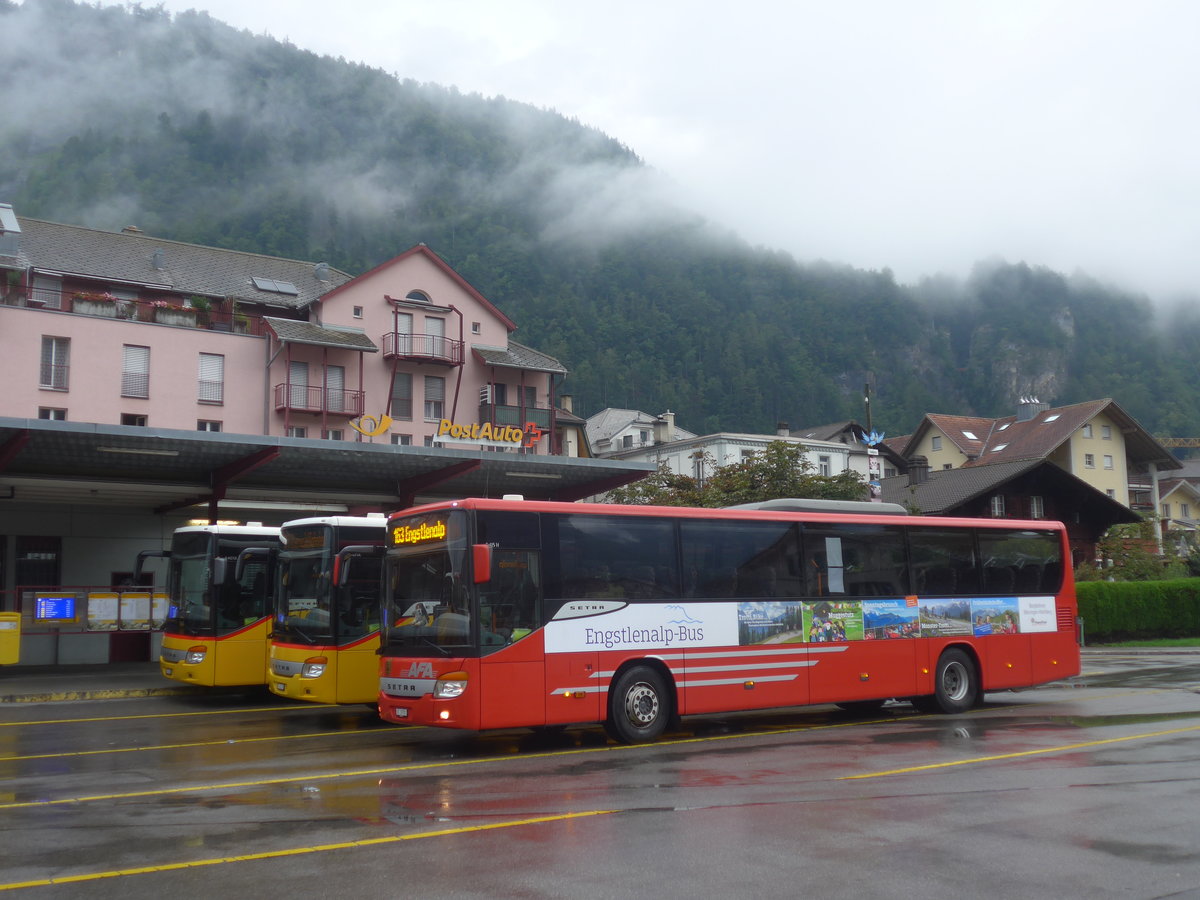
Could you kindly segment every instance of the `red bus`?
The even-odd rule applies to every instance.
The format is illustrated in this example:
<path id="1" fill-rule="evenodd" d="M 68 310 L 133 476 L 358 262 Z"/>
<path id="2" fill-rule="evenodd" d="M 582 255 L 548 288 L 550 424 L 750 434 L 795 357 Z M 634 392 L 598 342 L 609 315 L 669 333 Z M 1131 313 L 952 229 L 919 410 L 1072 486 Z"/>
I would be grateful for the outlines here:
<path id="1" fill-rule="evenodd" d="M 652 741 L 681 716 L 826 703 L 866 710 L 900 698 L 922 709 L 958 713 L 976 705 L 983 692 L 1023 688 L 1079 673 L 1075 596 L 1065 527 L 1057 522 L 805 511 L 812 501 L 774 501 L 765 508 L 703 509 L 469 499 L 417 507 L 389 518 L 382 617 L 379 710 L 389 722 L 475 730 L 601 722 L 616 741 Z"/>

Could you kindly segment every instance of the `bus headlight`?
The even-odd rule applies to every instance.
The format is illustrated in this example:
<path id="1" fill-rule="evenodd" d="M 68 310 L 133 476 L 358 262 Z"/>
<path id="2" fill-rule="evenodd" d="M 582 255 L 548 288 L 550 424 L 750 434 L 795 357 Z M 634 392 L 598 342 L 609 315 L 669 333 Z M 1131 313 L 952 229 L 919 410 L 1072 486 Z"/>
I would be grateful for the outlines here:
<path id="1" fill-rule="evenodd" d="M 190 647 L 187 651 L 184 658 L 185 663 L 194 665 L 203 662 L 206 656 L 207 648 L 203 645 Z"/>
<path id="2" fill-rule="evenodd" d="M 433 693 L 434 699 L 451 699 L 459 697 L 465 692 L 468 677 L 466 672 L 459 671 L 448 673 L 437 680 Z"/>
<path id="3" fill-rule="evenodd" d="M 327 657 L 315 657 L 307 660 L 303 663 L 300 674 L 300 678 L 319 678 L 325 674 L 327 663 Z"/>

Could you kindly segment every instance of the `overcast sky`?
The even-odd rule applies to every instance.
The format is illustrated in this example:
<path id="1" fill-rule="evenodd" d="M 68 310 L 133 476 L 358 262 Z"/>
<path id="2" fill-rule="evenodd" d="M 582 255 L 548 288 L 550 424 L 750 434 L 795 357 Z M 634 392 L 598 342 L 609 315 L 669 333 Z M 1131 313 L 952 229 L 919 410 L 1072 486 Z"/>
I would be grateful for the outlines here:
<path id="1" fill-rule="evenodd" d="M 679 185 L 692 208 L 758 244 L 782 249 L 805 261 L 824 259 L 872 269 L 891 268 L 904 283 L 935 273 L 966 274 L 974 262 L 997 257 L 1072 273 L 1078 269 L 1153 296 L 1200 292 L 1200 52 L 1200 2 L 1141 0 L 1037 0 L 876 2 L 617 0 L 596 4 L 551 0 L 164 0 L 169 12 L 197 8 L 239 28 L 289 41 L 298 47 L 375 66 L 404 77 L 554 109 L 615 137 Z"/>

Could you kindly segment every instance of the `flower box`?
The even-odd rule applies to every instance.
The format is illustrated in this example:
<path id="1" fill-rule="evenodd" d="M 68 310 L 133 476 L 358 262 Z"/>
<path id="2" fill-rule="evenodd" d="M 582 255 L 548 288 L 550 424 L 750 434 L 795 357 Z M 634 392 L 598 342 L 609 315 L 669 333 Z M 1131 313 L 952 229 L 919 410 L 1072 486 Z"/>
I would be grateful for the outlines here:
<path id="1" fill-rule="evenodd" d="M 191 309 L 158 307 L 154 309 L 154 321 L 160 324 L 188 327 L 196 327 L 197 321 L 196 311 Z"/>
<path id="2" fill-rule="evenodd" d="M 117 305 L 114 301 L 81 299 L 72 300 L 72 311 L 80 314 L 113 318 L 117 317 L 118 313 Z"/>

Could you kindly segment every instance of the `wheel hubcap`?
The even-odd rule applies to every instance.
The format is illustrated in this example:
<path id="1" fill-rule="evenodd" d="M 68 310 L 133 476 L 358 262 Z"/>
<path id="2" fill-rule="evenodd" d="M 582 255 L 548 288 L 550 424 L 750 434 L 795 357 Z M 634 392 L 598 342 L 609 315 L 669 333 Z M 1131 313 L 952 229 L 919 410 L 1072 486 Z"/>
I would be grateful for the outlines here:
<path id="1" fill-rule="evenodd" d="M 961 664 L 957 663 L 950 663 L 943 672 L 942 683 L 944 692 L 948 698 L 954 701 L 961 701 L 966 695 L 970 683 L 966 673 Z"/>
<path id="2" fill-rule="evenodd" d="M 659 699 L 656 692 L 648 685 L 644 683 L 638 683 L 629 690 L 625 699 L 625 708 L 627 716 L 630 722 L 641 727 L 649 726 L 657 719 L 659 712 Z"/>

